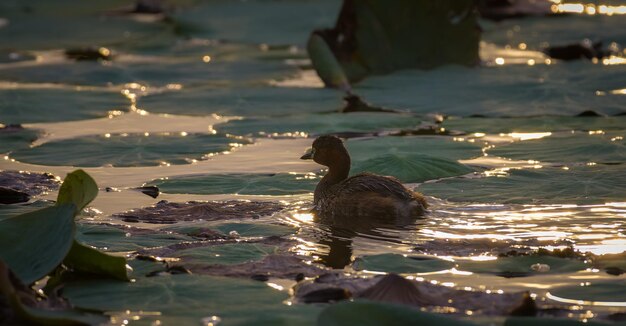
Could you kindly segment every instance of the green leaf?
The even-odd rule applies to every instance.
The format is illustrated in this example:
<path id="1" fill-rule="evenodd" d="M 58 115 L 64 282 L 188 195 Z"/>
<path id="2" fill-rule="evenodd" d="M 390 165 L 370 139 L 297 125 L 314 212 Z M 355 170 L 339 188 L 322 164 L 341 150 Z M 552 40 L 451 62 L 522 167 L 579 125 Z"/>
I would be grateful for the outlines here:
<path id="1" fill-rule="evenodd" d="M 80 213 L 90 202 L 94 200 L 98 192 L 98 187 L 92 177 L 82 170 L 77 170 L 68 174 L 60 188 L 57 199 L 57 205 L 62 204 L 73 204 L 76 209 L 76 214 Z"/>
<path id="2" fill-rule="evenodd" d="M 168 193 L 201 194 L 220 194 L 233 193 L 245 195 L 288 195 L 308 193 L 313 192 L 319 180 L 318 176 L 310 174 L 295 174 L 281 173 L 273 174 L 221 174 L 199 175 L 172 177 L 165 180 L 157 180 L 148 184 L 155 185 L 163 192 Z"/>
<path id="3" fill-rule="evenodd" d="M 319 316 L 317 321 L 317 325 L 322 326 L 331 326 L 356 325 L 363 326 L 394 325 L 437 325 L 460 326 L 469 326 L 474 324 L 462 321 L 436 314 L 424 312 L 405 306 L 372 302 L 368 301 L 357 300 L 353 302 L 344 302 L 333 305 L 323 310 Z"/>
<path id="4" fill-rule="evenodd" d="M 614 306 L 623 306 L 626 302 L 626 280 L 622 280 L 609 282 L 605 281 L 596 282 L 592 281 L 590 285 L 584 284 L 584 286 L 577 285 L 573 286 L 568 286 L 556 288 L 551 290 L 550 293 L 560 298 L 572 300 L 579 300 L 593 302 L 608 302 L 619 303 Z"/>
<path id="5" fill-rule="evenodd" d="M 354 270 L 363 270 L 387 272 L 392 273 L 421 273 L 445 270 L 453 268 L 456 265 L 452 262 L 439 259 L 435 259 L 430 257 L 408 257 L 398 254 L 382 254 L 378 255 L 366 256 L 357 259 L 354 264 Z"/>
<path id="6" fill-rule="evenodd" d="M 366 0 L 362 1 L 345 1 L 335 28 L 331 30 L 315 31 L 308 46 L 313 64 L 328 86 L 336 86 L 334 76 L 339 76 L 335 63 L 327 58 L 326 49 L 331 49 L 350 81 L 357 81 L 371 74 L 383 74 L 402 69 L 428 69 L 447 64 L 458 64 L 472 66 L 479 62 L 479 52 L 480 31 L 477 27 L 477 16 L 474 9 L 474 0 L 440 0 L 436 1 L 422 0 L 405 0 L 395 1 Z M 326 41 L 327 47 L 318 44 Z"/>
<path id="7" fill-rule="evenodd" d="M 507 319 L 504 324 L 504 326 L 525 326 L 529 325 L 538 326 L 600 326 L 617 325 L 615 324 L 602 323 L 590 321 L 583 322 L 578 320 L 570 319 L 548 318 L 521 317 L 513 317 Z M 622 324 L 616 324 L 619 325 L 624 325 Z"/>
<path id="8" fill-rule="evenodd" d="M 193 222 L 170 226 L 160 229 L 163 231 L 169 231 L 194 236 L 207 230 L 215 230 L 227 236 L 232 231 L 236 231 L 241 237 L 256 237 L 279 236 L 283 236 L 293 234 L 298 230 L 294 228 L 287 226 L 263 223 L 218 223 L 202 221 Z"/>
<path id="9" fill-rule="evenodd" d="M 433 157 L 417 153 L 418 154 L 385 154 L 360 162 L 357 161 L 353 166 L 352 173 L 367 172 L 373 172 L 377 174 L 393 176 L 404 182 L 412 183 L 466 174 L 474 171 L 469 167 L 459 163 L 445 159 Z"/>
<path id="10" fill-rule="evenodd" d="M 346 90 L 350 88 L 350 84 L 341 66 L 328 44 L 320 35 L 312 34 L 309 39 L 307 45 L 307 49 L 313 65 L 318 74 L 327 86 L 339 88 Z"/>
<path id="11" fill-rule="evenodd" d="M 102 276 L 114 278 L 119 280 L 128 281 L 129 279 L 127 275 L 126 262 L 125 258 L 104 253 L 96 249 L 74 241 L 72 246 L 63 263 L 68 267 L 75 271 Z"/>
<path id="12" fill-rule="evenodd" d="M 250 261 L 260 260 L 264 257 L 277 251 L 276 246 L 272 246 L 250 243 L 237 243 L 235 244 L 211 245 L 201 247 L 193 248 L 176 251 L 171 257 L 179 258 L 185 263 L 204 265 L 220 264 L 229 265 L 244 263 Z"/>
<path id="13" fill-rule="evenodd" d="M 70 203 L 56 205 L 10 218 L 0 221 L 0 260 L 3 260 L 24 284 L 30 284 L 44 277 L 56 268 L 63 260 L 69 251 L 74 240 L 75 228 L 74 218 L 76 206 Z"/>
<path id="14" fill-rule="evenodd" d="M 128 230 L 108 225 L 88 223 L 78 223 L 77 226 L 76 240 L 89 246 L 105 251 L 119 252 L 126 251 L 135 251 L 147 248 L 151 248 L 165 246 L 179 243 L 187 241 L 194 241 L 194 238 L 188 236 L 176 234 L 171 234 L 143 229 L 132 229 Z"/>
<path id="15" fill-rule="evenodd" d="M 142 321 L 153 321 L 158 318 L 163 325 L 196 325 L 204 318 L 216 315 L 226 324 L 243 325 L 301 325 L 303 321 L 312 320 L 319 310 L 315 307 L 298 305 L 288 306 L 281 303 L 290 297 L 286 291 L 278 291 L 261 282 L 246 279 L 184 274 L 142 278 L 138 278 L 136 282 L 116 282 L 109 280 L 87 280 L 67 284 L 62 293 L 73 305 L 86 309 L 93 309 L 109 311 L 135 311 L 160 312 L 152 317 L 148 315 L 142 317 Z M 245 309 L 246 313 L 242 313 L 242 307 Z M 291 319 L 292 323 L 284 322 Z M 292 320 L 299 318 L 298 322 Z"/>
<path id="16" fill-rule="evenodd" d="M 10 270 L 6 264 L 0 260 L 0 292 L 8 302 L 14 313 L 22 319 L 38 325 L 57 325 L 61 326 L 72 325 L 91 325 L 104 323 L 108 321 L 107 317 L 91 314 L 87 314 L 76 310 L 64 309 L 47 310 L 29 306 L 23 304 L 21 298 L 30 294 L 21 292 L 15 286 L 22 287 L 24 286 L 16 283 L 10 276 Z M 36 302 L 41 305 L 42 303 L 34 298 L 29 298 L 31 302 Z"/>
<path id="17" fill-rule="evenodd" d="M 479 273 L 514 273 L 545 274 L 570 273 L 586 269 L 588 267 L 584 262 L 579 260 L 539 255 L 527 255 L 529 256 L 500 257 L 495 260 L 481 261 L 465 261 L 459 262 L 459 268 L 457 269 Z M 550 270 L 545 272 L 537 272 L 530 267 L 535 264 L 542 264 L 550 266 Z"/>
<path id="18" fill-rule="evenodd" d="M 443 180 L 439 182 L 419 185 L 418 191 L 447 200 L 455 201 L 508 204 L 602 204 L 613 201 L 622 201 L 626 196 L 626 173 L 623 173 L 623 167 L 619 165 L 611 165 L 599 166 L 574 166 L 567 170 L 559 168 L 544 167 L 540 169 L 524 170 L 510 170 L 506 176 L 499 175 L 481 178 L 456 178 Z"/>

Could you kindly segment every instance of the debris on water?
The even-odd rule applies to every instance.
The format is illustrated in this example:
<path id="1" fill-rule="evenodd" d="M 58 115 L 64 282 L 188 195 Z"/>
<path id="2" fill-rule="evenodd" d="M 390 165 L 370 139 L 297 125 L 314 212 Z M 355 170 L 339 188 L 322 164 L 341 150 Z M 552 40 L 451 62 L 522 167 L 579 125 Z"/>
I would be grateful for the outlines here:
<path id="1" fill-rule="evenodd" d="M 159 270 L 153 271 L 145 275 L 147 277 L 153 277 L 167 275 L 189 274 L 193 273 L 183 266 L 178 265 L 170 266 L 170 265 L 166 263 L 166 268 L 163 270 Z"/>
<path id="2" fill-rule="evenodd" d="M 25 129 L 21 124 L 15 124 L 1 125 L 0 123 L 0 132 L 8 132 L 21 131 Z"/>
<path id="3" fill-rule="evenodd" d="M 537 263 L 530 266 L 530 268 L 534 271 L 541 273 L 549 272 L 551 268 L 550 269 L 550 265 Z"/>
<path id="4" fill-rule="evenodd" d="M 12 204 L 28 202 L 30 200 L 30 196 L 23 192 L 3 187 L 0 187 L 0 204 Z"/>
<path id="5" fill-rule="evenodd" d="M 116 188 L 112 187 L 106 187 L 105 190 L 105 192 L 120 192 L 120 190 Z"/>
<path id="6" fill-rule="evenodd" d="M 604 115 L 592 110 L 586 110 L 582 112 L 574 116 L 579 117 L 604 117 Z"/>
<path id="7" fill-rule="evenodd" d="M 250 278 L 254 280 L 264 282 L 269 280 L 269 276 L 265 274 L 255 274 L 250 277 Z"/>
<path id="8" fill-rule="evenodd" d="M 134 257 L 136 260 L 140 260 L 152 262 L 161 262 L 164 260 L 159 257 L 152 256 L 148 255 L 138 255 Z"/>
<path id="9" fill-rule="evenodd" d="M 90 46 L 92 47 L 74 48 L 65 50 L 65 56 L 69 59 L 80 61 L 108 61 L 112 60 L 114 56 L 111 50 L 105 47 Z"/>
<path id="10" fill-rule="evenodd" d="M 145 194 L 153 198 L 157 198 L 159 196 L 160 192 L 159 188 L 156 186 L 144 186 L 140 187 L 134 188 L 134 190 L 137 190 L 144 194 Z"/>
<path id="11" fill-rule="evenodd" d="M 555 15 L 551 9 L 553 2 L 546 0 L 480 0 L 478 3 L 478 10 L 482 18 L 495 21 L 500 21 L 508 19 L 519 18 L 531 16 L 548 16 Z"/>
<path id="12" fill-rule="evenodd" d="M 241 237 L 239 233 L 237 231 L 233 230 L 234 231 L 230 231 L 228 235 L 229 235 L 230 238 L 237 239 Z"/>
<path id="13" fill-rule="evenodd" d="M 582 43 L 559 46 L 552 46 L 544 49 L 544 53 L 552 58 L 560 60 L 569 61 L 583 59 L 591 60 L 594 59 L 600 59 L 612 55 L 611 51 L 602 49 L 602 42 L 597 42 L 593 43 L 589 42 L 580 42 Z"/>
<path id="14" fill-rule="evenodd" d="M 610 275 L 618 276 L 623 274 L 626 273 L 626 271 L 618 267 L 607 267 L 606 269 L 605 267 L 605 272 Z"/>
<path id="15" fill-rule="evenodd" d="M 426 125 L 413 129 L 407 129 L 401 130 L 397 132 L 390 133 L 389 136 L 429 136 L 433 135 L 442 136 L 459 136 L 464 134 L 463 132 L 453 131 L 443 128 L 439 126 Z"/>
<path id="16" fill-rule="evenodd" d="M 531 273 L 525 272 L 503 271 L 505 272 L 501 272 L 495 273 L 495 275 L 500 277 L 509 278 L 526 277 L 531 275 Z"/>
<path id="17" fill-rule="evenodd" d="M 344 107 L 339 111 L 343 113 L 360 112 L 374 112 L 397 113 L 404 113 L 399 111 L 376 106 L 370 104 L 362 100 L 360 96 L 352 94 L 349 94 L 344 97 L 345 104 Z"/>
<path id="18" fill-rule="evenodd" d="M 510 312 L 509 315 L 514 316 L 537 316 L 538 309 L 535 301 L 532 297 L 529 292 L 525 292 L 521 304 Z"/>
<path id="19" fill-rule="evenodd" d="M 410 281 L 401 276 L 392 273 L 385 276 L 373 286 L 359 294 L 359 298 L 369 299 L 369 300 L 393 303 L 420 306 L 422 306 L 427 304 L 429 300 L 422 295 L 413 282 Z"/>
<path id="20" fill-rule="evenodd" d="M 348 290 L 341 288 L 326 288 L 324 289 L 316 290 L 308 293 L 300 298 L 301 301 L 305 303 L 326 303 L 340 301 L 349 299 L 353 296 Z"/>
<path id="21" fill-rule="evenodd" d="M 397 303 L 401 302 L 408 305 L 423 308 L 438 309 L 444 307 L 449 311 L 462 313 L 468 310 L 478 312 L 484 315 L 505 315 L 521 306 L 525 299 L 526 292 L 506 293 L 488 293 L 476 291 L 466 291 L 419 281 L 408 280 L 404 281 L 400 280 L 401 276 L 389 276 L 363 277 L 345 274 L 341 272 L 332 272 L 320 276 L 314 280 L 303 281 L 294 285 L 294 294 L 297 301 L 304 302 L 302 299 L 308 294 L 322 289 L 333 288 L 339 288 L 347 290 L 356 298 L 361 298 L 365 296 L 384 302 Z M 407 289 L 409 282 L 414 288 Z"/>
<path id="22" fill-rule="evenodd" d="M 0 186 L 9 189 L 27 194 L 31 196 L 36 196 L 54 189 L 58 189 L 60 182 L 52 175 L 48 173 L 35 173 L 20 171 L 0 171 Z"/>
<path id="23" fill-rule="evenodd" d="M 279 203 L 273 202 L 249 201 L 229 200 L 231 201 L 196 202 L 176 203 L 164 201 L 160 201 L 156 205 L 144 208 L 131 210 L 114 216 L 121 219 L 126 222 L 136 223 L 139 222 L 159 224 L 173 224 L 182 221 L 192 221 L 197 220 L 214 221 L 219 220 L 255 218 L 261 216 L 269 216 L 283 209 L 285 207 Z"/>

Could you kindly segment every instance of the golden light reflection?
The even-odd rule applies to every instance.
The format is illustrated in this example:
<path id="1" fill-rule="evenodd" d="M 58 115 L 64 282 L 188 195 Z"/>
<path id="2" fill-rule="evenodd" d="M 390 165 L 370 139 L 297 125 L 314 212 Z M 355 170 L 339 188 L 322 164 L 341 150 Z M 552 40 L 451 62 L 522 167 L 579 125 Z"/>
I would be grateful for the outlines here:
<path id="1" fill-rule="evenodd" d="M 554 13 L 584 14 L 591 15 L 605 15 L 609 16 L 616 15 L 622 15 L 626 14 L 626 6 L 622 5 L 620 6 L 602 5 L 598 5 L 591 3 L 583 4 L 585 3 L 561 3 L 561 1 L 551 1 L 555 3 L 551 7 L 551 11 Z"/>
<path id="2" fill-rule="evenodd" d="M 583 305 L 599 306 L 616 307 L 626 307 L 626 302 L 612 302 L 594 301 L 590 301 L 570 299 L 559 297 L 552 294 L 549 292 L 545 294 L 547 298 L 555 301 L 572 304 Z"/>
<path id="3" fill-rule="evenodd" d="M 314 215 L 311 213 L 295 213 L 291 216 L 296 220 L 308 224 L 313 222 L 314 218 Z"/>
<path id="4" fill-rule="evenodd" d="M 622 57 L 615 56 L 611 56 L 603 59 L 602 62 L 603 65 L 621 65 L 626 64 L 626 58 Z"/>
<path id="5" fill-rule="evenodd" d="M 539 139 L 550 136 L 553 134 L 551 132 L 547 132 L 527 133 L 514 133 L 516 132 L 508 134 L 508 136 L 519 139 L 520 141 L 531 140 Z"/>
<path id="6" fill-rule="evenodd" d="M 620 89 L 611 91 L 610 93 L 616 95 L 626 95 L 626 88 L 622 89 Z"/>

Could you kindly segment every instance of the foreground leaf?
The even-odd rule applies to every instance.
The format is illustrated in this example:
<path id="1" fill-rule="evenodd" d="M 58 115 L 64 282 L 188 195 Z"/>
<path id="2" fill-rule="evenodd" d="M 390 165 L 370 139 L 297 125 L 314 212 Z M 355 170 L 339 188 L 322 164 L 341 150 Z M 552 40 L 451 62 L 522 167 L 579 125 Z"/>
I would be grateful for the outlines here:
<path id="1" fill-rule="evenodd" d="M 98 192 L 98 187 L 92 177 L 82 170 L 76 170 L 76 171 L 69 173 L 61 186 L 57 199 L 57 204 L 73 204 L 76 209 L 76 214 L 82 211 L 90 202 L 94 200 Z"/>
<path id="2" fill-rule="evenodd" d="M 49 302 L 44 302 L 36 300 L 34 293 L 23 290 L 24 286 L 11 277 L 11 272 L 8 267 L 4 262 L 0 261 L 0 293 L 6 300 L 17 317 L 35 324 L 50 325 L 91 325 L 105 323 L 109 318 L 92 314 L 86 314 L 79 311 L 64 308 L 54 309 L 41 309 L 23 304 L 22 298 L 28 298 L 31 303 L 35 303 L 42 305 Z"/>
<path id="3" fill-rule="evenodd" d="M 71 249 L 63 261 L 66 266 L 76 271 L 91 274 L 95 274 L 101 276 L 114 278 L 119 280 L 128 281 L 129 279 L 127 275 L 126 262 L 126 258 L 111 255 L 100 251 L 96 249 L 80 243 L 76 241 L 74 241 Z"/>
<path id="4" fill-rule="evenodd" d="M 0 221 L 0 257 L 24 284 L 30 284 L 44 277 L 58 266 L 63 260 L 69 251 L 74 240 L 75 228 L 74 220 L 75 206 L 71 204 L 61 204 L 20 215 Z"/>
<path id="5" fill-rule="evenodd" d="M 318 30 L 313 33 L 308 45 L 308 50 L 313 64 L 321 78 L 328 86 L 341 87 L 342 75 L 336 69 L 337 64 L 328 58 L 331 50 L 350 81 L 357 81 L 371 74 L 383 74 L 402 69 L 427 69 L 446 64 L 476 65 L 479 61 L 479 51 L 480 31 L 477 27 L 477 16 L 474 10 L 474 0 L 440 0 L 436 1 L 422 0 L 407 0 L 385 1 L 376 0 L 354 1 L 345 0 L 336 25 L 333 29 Z M 319 44 L 326 42 L 326 47 Z"/>

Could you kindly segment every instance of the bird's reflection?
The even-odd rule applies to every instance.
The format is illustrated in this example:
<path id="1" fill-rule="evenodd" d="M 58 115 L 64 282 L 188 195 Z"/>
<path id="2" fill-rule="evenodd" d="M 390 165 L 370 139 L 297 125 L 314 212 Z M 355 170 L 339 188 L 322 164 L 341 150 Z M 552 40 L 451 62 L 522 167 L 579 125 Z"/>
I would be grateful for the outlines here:
<path id="1" fill-rule="evenodd" d="M 324 251 L 318 255 L 320 263 L 328 267 L 335 269 L 342 269 L 352 263 L 353 247 L 353 239 L 358 236 L 375 236 L 378 238 L 382 235 L 378 230 L 382 228 L 389 229 L 400 229 L 410 225 L 414 224 L 417 218 L 412 218 L 408 220 L 398 221 L 388 217 L 374 218 L 367 218 L 356 216 L 323 216 L 318 213 L 314 212 L 315 220 L 328 230 L 328 233 L 319 240 L 317 244 L 328 247 L 328 251 Z M 384 236 L 389 240 L 394 240 L 389 238 L 388 234 Z"/>

